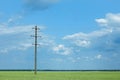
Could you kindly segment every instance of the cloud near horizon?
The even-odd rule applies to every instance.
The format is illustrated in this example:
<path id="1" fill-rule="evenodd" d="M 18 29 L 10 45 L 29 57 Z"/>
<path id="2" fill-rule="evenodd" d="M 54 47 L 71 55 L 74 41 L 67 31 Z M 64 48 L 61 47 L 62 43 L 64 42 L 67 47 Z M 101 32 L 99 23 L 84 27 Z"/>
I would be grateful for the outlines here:
<path id="1" fill-rule="evenodd" d="M 1 45 L 2 45 L 0 48 L 0 53 L 9 53 L 10 51 L 19 50 L 25 50 L 32 46 L 33 45 L 30 45 L 31 40 L 30 42 L 29 37 L 28 35 L 32 33 L 32 28 L 33 26 L 32 25 L 20 26 L 11 27 L 9 26 L 10 27 L 3 25 L 2 24 L 2 28 L 0 25 L 0 37 L 2 37 L 2 39 L 0 41 L 1 41 Z"/>
<path id="2" fill-rule="evenodd" d="M 31 29 L 36 25 L 28 25 L 16 26 L 12 26 L 12 28 L 9 24 L 11 23 L 6 23 L 6 25 L 0 24 L 0 37 L 2 37 L 1 41 L 0 39 L 2 47 L 1 45 L 0 47 L 0 54 L 9 53 L 12 51 L 18 50 L 19 51 L 24 51 L 28 50 L 33 47 L 34 40 L 31 36 L 30 38 L 30 35 L 34 34 L 34 30 Z M 46 49 L 46 51 L 50 51 L 48 50 L 53 51 L 51 52 L 59 55 L 67 55 L 71 54 L 71 49 L 67 48 L 64 44 L 57 44 L 56 41 L 46 34 L 42 33 L 44 32 L 39 31 L 38 34 L 43 37 L 40 39 L 38 39 L 38 45 L 39 43 L 41 47 Z M 45 28 L 45 26 L 37 26 L 42 30 L 46 29 Z M 9 37 L 9 41 L 8 39 Z"/>
<path id="3" fill-rule="evenodd" d="M 105 18 L 101 18 L 95 19 L 98 24 L 98 25 L 102 26 L 100 30 L 93 31 L 89 33 L 85 33 L 81 32 L 70 35 L 64 36 L 62 40 L 63 42 L 67 41 L 67 43 L 65 44 L 57 44 L 57 42 L 49 36 L 46 33 L 45 35 L 42 31 L 40 34 L 42 37 L 39 42 L 42 47 L 42 50 L 44 47 L 45 51 L 47 51 L 53 53 L 57 55 L 60 55 L 68 57 L 68 58 L 71 57 L 73 58 L 69 60 L 74 62 L 74 63 L 79 61 L 82 59 L 85 61 L 89 60 L 93 60 L 97 59 L 98 60 L 103 59 L 105 58 L 104 54 L 109 53 L 114 56 L 115 55 L 120 53 L 120 40 L 119 42 L 120 36 L 120 25 L 119 21 L 120 17 L 119 14 L 115 14 L 109 13 L 108 15 L 107 13 Z M 32 48 L 33 39 L 30 39 L 30 35 L 34 34 L 33 33 L 32 27 L 35 25 L 28 25 L 11 27 L 7 25 L 8 26 L 4 25 L 1 24 L 2 27 L 0 27 L 0 37 L 2 37 L 1 41 L 1 45 L 4 45 L 0 47 L 0 54 L 3 53 L 9 53 L 12 51 L 18 50 L 19 51 L 26 51 Z M 91 56 L 87 55 L 89 54 L 87 53 L 92 54 L 94 53 L 95 54 Z M 44 26 L 38 26 L 43 29 L 44 29 Z M 74 54 L 77 54 L 77 56 L 74 56 Z M 7 40 L 8 38 L 6 37 L 9 37 L 9 40 Z M 115 24 L 117 23 L 118 25 Z M 17 41 L 16 39 L 17 37 Z"/>
<path id="4" fill-rule="evenodd" d="M 45 47 L 47 48 L 45 49 L 50 49 L 55 53 L 63 55 L 68 55 L 73 53 L 74 51 L 78 52 L 82 51 L 79 49 L 83 48 L 88 49 L 93 49 L 95 50 L 104 52 L 105 51 L 115 53 L 119 53 L 120 46 L 119 48 L 120 40 L 119 42 L 120 36 L 119 37 L 120 31 L 120 14 L 116 14 L 108 13 L 105 18 L 99 18 L 94 20 L 98 23 L 98 25 L 102 26 L 100 30 L 97 30 L 89 33 L 85 33 L 81 32 L 70 35 L 65 36 L 63 37 L 63 41 L 68 41 L 68 45 L 70 42 L 71 46 L 67 47 L 66 44 L 57 44 L 55 40 L 54 42 L 54 39 L 50 39 L 50 37 L 42 33 L 42 35 L 44 39 L 40 41 L 40 44 Z M 20 37 L 21 34 L 20 43 L 23 38 L 24 37 L 29 35 L 30 33 L 31 35 L 33 25 L 22 26 L 8 27 L 6 25 L 2 25 L 2 24 L 0 25 L 5 27 L 1 27 L 0 32 L 1 30 L 0 34 L 3 38 L 2 40 L 6 39 L 6 36 L 5 38 L 2 36 L 6 35 L 7 37 L 11 37 L 11 40 L 7 42 L 6 45 L 7 47 L 7 44 L 11 43 L 11 45 L 14 44 L 20 44 L 14 41 L 15 37 L 14 36 L 16 35 Z M 25 38 L 23 39 L 28 42 L 28 43 L 24 42 L 24 43 L 22 43 L 18 46 L 30 47 L 31 41 Z M 7 50 L 11 50 L 12 49 L 5 48 L 6 49 L 1 48 L 1 52 L 7 52 Z M 13 46 L 12 48 L 13 49 L 17 48 Z M 48 45 L 51 44 L 52 46 L 52 47 Z M 76 50 L 75 46 L 78 47 Z M 15 43 L 9 42 L 11 41 L 12 41 Z M 25 43 L 26 43 L 27 44 L 23 44 Z M 43 28 L 42 26 L 41 28 Z"/>
<path id="5" fill-rule="evenodd" d="M 98 25 L 102 26 L 100 30 L 97 30 L 89 33 L 85 33 L 81 32 L 69 35 L 63 37 L 63 40 L 66 40 L 73 45 L 79 47 L 79 49 L 84 48 L 87 50 L 91 49 L 105 53 L 115 53 L 119 54 L 120 53 L 119 49 L 120 51 L 120 45 L 119 47 L 120 43 L 120 15 L 119 13 L 117 14 L 110 13 L 106 14 L 105 18 L 99 18 L 94 20 L 98 23 Z M 102 56 L 98 56 L 99 58 Z"/>

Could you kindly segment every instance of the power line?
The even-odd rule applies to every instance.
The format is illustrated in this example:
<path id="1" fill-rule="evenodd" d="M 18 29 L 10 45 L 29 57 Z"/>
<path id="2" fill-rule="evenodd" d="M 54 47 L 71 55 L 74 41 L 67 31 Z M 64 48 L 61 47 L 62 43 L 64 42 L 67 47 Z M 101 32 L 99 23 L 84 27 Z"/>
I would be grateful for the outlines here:
<path id="1" fill-rule="evenodd" d="M 39 36 L 38 35 L 38 30 L 40 30 L 40 27 L 39 29 L 36 25 L 34 28 L 31 28 L 35 30 L 34 35 L 31 36 L 34 37 L 34 45 L 33 43 L 34 47 L 34 73 L 36 76 L 37 72 L 37 46 L 39 45 L 37 39 L 39 39 L 37 38 L 42 36 Z"/>

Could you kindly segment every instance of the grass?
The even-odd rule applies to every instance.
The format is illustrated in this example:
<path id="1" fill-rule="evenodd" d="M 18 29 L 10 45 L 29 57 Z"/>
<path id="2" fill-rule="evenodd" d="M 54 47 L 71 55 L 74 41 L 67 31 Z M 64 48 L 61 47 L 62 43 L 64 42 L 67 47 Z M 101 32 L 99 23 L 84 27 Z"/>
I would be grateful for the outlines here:
<path id="1" fill-rule="evenodd" d="M 25 72 L 13 71 L 9 71 L 5 72 L 7 71 L 3 72 L 5 71 L 0 71 L 0 80 L 120 80 L 120 72 L 38 72 L 38 74 L 36 75 L 33 74 L 33 72 Z"/>

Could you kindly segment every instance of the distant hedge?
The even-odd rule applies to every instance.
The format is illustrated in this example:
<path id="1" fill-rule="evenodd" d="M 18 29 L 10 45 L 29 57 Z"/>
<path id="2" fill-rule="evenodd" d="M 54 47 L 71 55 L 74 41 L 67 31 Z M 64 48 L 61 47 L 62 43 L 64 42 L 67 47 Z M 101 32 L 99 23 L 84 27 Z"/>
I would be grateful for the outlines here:
<path id="1" fill-rule="evenodd" d="M 120 71 L 120 70 L 49 70 L 45 69 L 47 70 L 36 70 L 39 71 Z M 0 69 L 0 71 L 35 71 L 32 69 Z"/>

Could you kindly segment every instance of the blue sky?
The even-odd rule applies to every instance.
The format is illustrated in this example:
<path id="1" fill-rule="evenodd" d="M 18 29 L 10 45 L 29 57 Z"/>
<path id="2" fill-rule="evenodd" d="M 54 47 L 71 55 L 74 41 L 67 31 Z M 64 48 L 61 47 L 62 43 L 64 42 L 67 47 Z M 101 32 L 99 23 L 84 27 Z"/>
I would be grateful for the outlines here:
<path id="1" fill-rule="evenodd" d="M 120 4 L 119 6 L 120 1 L 118 0 L 9 0 L 1 0 L 0 3 L 0 46 L 0 69 L 33 69 L 34 67 L 34 47 L 32 44 L 34 43 L 34 39 L 29 36 L 35 33 L 32 29 L 35 25 L 36 25 L 40 28 L 39 35 L 43 37 L 38 39 L 38 43 L 41 45 L 38 48 L 38 69 L 63 69 L 63 70 L 67 69 L 71 70 L 72 69 L 76 70 L 93 69 L 120 69 L 120 33 L 120 8 L 119 10 Z"/>

